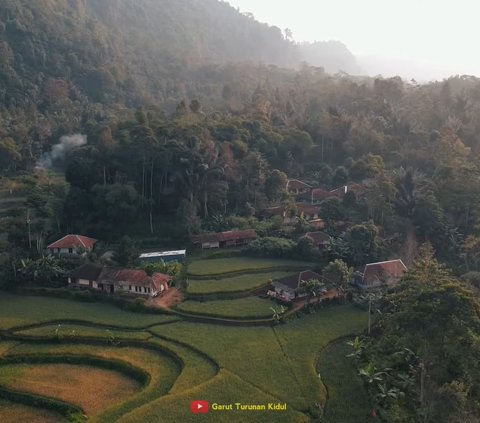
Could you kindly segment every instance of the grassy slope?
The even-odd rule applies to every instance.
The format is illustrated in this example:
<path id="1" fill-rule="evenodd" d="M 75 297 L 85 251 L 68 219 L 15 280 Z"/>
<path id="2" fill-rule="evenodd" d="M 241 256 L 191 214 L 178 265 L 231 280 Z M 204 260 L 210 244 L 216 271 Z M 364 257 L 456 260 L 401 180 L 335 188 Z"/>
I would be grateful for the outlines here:
<path id="1" fill-rule="evenodd" d="M 292 274 L 292 272 L 267 272 L 269 273 L 250 274 L 227 278 L 218 279 L 198 280 L 190 279 L 188 285 L 188 294 L 203 294 L 246 291 L 265 285 L 269 280 L 283 277 Z"/>
<path id="2" fill-rule="evenodd" d="M 351 358 L 345 356 L 351 352 L 351 347 L 347 346 L 345 341 L 339 341 L 328 346 L 321 354 L 318 362 L 317 369 L 328 389 L 329 395 L 324 416 L 321 422 L 330 423 L 363 423 L 368 421 L 368 415 L 370 410 L 368 398 L 362 382 L 355 369 Z"/>
<path id="3" fill-rule="evenodd" d="M 226 258 L 199 260 L 192 262 L 188 267 L 188 274 L 191 276 L 220 275 L 224 273 L 249 270 L 255 271 L 256 270 L 262 271 L 261 270 L 290 267 L 305 270 L 316 266 L 314 263 L 304 262 L 291 260 L 265 259 L 258 259 L 247 257 L 235 257 L 231 258 Z"/>
<path id="4" fill-rule="evenodd" d="M 232 300 L 224 300 L 200 302 L 198 301 L 187 301 L 180 304 L 176 307 L 178 310 L 190 313 L 213 315 L 217 315 L 227 317 L 256 318 L 264 318 L 273 316 L 270 307 L 277 305 L 270 300 L 256 297 L 249 297 Z"/>
<path id="5" fill-rule="evenodd" d="M 143 314 L 124 311 L 112 305 L 101 303 L 84 303 L 62 299 L 34 296 L 30 297 L 11 295 L 0 291 L 0 329 L 8 329 L 16 326 L 47 322 L 53 320 L 71 319 L 75 320 L 88 321 L 94 323 L 137 328 L 167 321 L 176 320 L 176 317 L 156 314 Z"/>

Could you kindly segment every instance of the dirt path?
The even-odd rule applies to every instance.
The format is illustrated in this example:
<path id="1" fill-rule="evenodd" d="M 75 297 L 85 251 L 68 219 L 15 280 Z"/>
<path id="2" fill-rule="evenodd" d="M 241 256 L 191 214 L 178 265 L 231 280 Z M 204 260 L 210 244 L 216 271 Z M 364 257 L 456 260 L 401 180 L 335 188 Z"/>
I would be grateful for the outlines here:
<path id="1" fill-rule="evenodd" d="M 169 289 L 166 293 L 162 295 L 157 297 L 149 298 L 146 303 L 146 306 L 152 307 L 163 308 L 168 308 L 183 301 L 183 294 L 176 288 L 174 287 Z"/>

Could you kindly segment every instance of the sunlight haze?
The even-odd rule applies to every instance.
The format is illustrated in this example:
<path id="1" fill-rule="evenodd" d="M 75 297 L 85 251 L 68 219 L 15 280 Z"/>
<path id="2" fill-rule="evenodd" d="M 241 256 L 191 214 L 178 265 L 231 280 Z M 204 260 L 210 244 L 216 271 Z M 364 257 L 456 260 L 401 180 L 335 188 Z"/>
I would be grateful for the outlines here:
<path id="1" fill-rule="evenodd" d="M 427 79 L 445 77 L 452 74 L 469 74 L 480 75 L 480 58 L 476 52 L 478 33 L 477 19 L 479 8 L 478 3 L 470 0 L 460 0 L 453 2 L 441 2 L 430 0 L 408 0 L 400 2 L 376 0 L 355 1 L 349 0 L 327 2 L 315 0 L 280 1 L 272 0 L 231 0 L 230 5 L 240 8 L 240 12 L 250 12 L 259 20 L 284 29 L 290 28 L 296 41 L 313 41 L 336 40 L 343 42 L 357 58 L 361 67 L 369 73 L 398 73 L 403 72 L 403 76 L 412 76 Z"/>

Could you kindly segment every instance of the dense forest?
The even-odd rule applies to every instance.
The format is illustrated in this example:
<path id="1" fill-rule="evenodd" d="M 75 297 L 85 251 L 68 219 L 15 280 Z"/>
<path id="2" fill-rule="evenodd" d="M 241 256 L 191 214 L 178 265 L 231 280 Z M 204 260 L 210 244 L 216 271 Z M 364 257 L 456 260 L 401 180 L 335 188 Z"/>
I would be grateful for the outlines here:
<path id="1" fill-rule="evenodd" d="M 350 76 L 358 71 L 353 57 L 341 43 L 296 44 L 287 33 L 239 13 L 227 3 L 214 0 L 119 0 L 114 3 L 106 0 L 5 0 L 0 3 L 0 137 L 2 282 L 14 284 L 23 259 L 40 257 L 46 243 L 66 233 L 81 233 L 114 243 L 127 234 L 146 244 L 149 240 L 169 247 L 184 247 L 193 233 L 254 227 L 262 238 L 299 238 L 309 227 L 301 218 L 291 235 L 274 219 L 261 219 L 260 211 L 275 204 L 295 209 L 295 200 L 285 191 L 286 178 L 297 178 L 328 191 L 353 182 L 365 187 L 361 192 L 324 200 L 319 212 L 331 237 L 324 261 L 340 259 L 357 268 L 369 261 L 400 257 L 411 265 L 421 243 L 433 246 L 406 283 L 403 293 L 378 300 L 386 320 L 378 325 L 379 341 L 362 345 L 359 365 L 393 368 L 423 363 L 433 380 L 420 400 L 416 388 L 406 393 L 414 403 L 384 401 L 383 406 L 390 409 L 392 421 L 467 421 L 478 409 L 479 375 L 468 375 L 464 359 L 445 349 L 440 338 L 422 351 L 421 340 L 433 332 L 418 328 L 415 316 L 431 323 L 429 303 L 427 309 L 415 309 L 418 293 L 413 284 L 423 283 L 428 301 L 445 304 L 446 310 L 434 310 L 437 324 L 453 309 L 455 316 L 445 321 L 452 339 L 469 345 L 472 363 L 478 360 L 478 298 L 470 290 L 480 287 L 480 78 L 460 75 L 423 85 L 394 78 Z M 448 396 L 461 405 L 445 408 L 450 420 L 441 420 L 438 409 Z M 459 324 L 455 317 L 460 308 L 473 333 L 458 333 Z M 440 355 L 449 356 L 448 368 L 433 368 Z M 389 362 L 385 356 L 403 350 L 402 361 Z M 408 358 L 403 347 L 416 352 Z M 393 338 L 396 352 L 386 344 Z M 436 260 L 451 267 L 450 274 Z M 336 222 L 348 222 L 347 230 Z M 433 268 L 425 270 L 425 259 Z"/>

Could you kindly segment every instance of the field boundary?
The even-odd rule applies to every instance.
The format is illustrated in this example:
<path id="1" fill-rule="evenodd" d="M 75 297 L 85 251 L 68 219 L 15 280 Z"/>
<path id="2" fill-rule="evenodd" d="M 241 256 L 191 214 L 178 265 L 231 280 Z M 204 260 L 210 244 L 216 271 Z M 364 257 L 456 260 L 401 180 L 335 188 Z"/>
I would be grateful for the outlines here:
<path id="1" fill-rule="evenodd" d="M 229 291 L 214 291 L 207 293 L 193 293 L 189 292 L 187 287 L 186 297 L 187 300 L 198 301 L 209 301 L 217 299 L 231 300 L 236 299 L 243 298 L 260 294 L 267 289 L 270 284 L 268 282 L 250 289 L 245 290 Z"/>
<path id="2" fill-rule="evenodd" d="M 12 402 L 29 406 L 36 408 L 40 408 L 56 412 L 68 418 L 73 414 L 80 413 L 83 417 L 84 413 L 82 408 L 78 406 L 59 399 L 49 397 L 26 392 L 13 390 L 0 385 L 0 399 L 4 399 Z"/>
<path id="3" fill-rule="evenodd" d="M 151 377 L 149 373 L 125 361 L 114 359 L 108 359 L 90 355 L 80 354 L 21 354 L 17 355 L 7 355 L 0 359 L 0 367 L 15 364 L 62 364 L 83 365 L 116 371 L 135 380 L 137 382 L 141 384 L 143 388 L 149 384 Z"/>
<path id="4" fill-rule="evenodd" d="M 182 320 L 179 318 L 171 321 L 154 323 L 141 327 L 128 327 L 105 324 L 88 321 L 73 319 L 58 319 L 24 325 L 16 326 L 10 328 L 6 330 L 0 330 L 0 335 L 2 332 L 9 333 L 16 333 L 25 330 L 38 328 L 46 326 L 59 325 L 74 325 L 98 328 L 101 328 L 107 330 L 116 330 L 126 332 L 135 332 L 146 331 L 151 327 L 177 323 Z M 174 314 L 170 313 L 168 314 L 171 316 Z"/>
<path id="5" fill-rule="evenodd" d="M 314 364 L 315 370 L 320 373 L 318 369 L 321 358 L 324 353 L 331 347 L 342 342 L 353 338 L 359 334 L 347 334 L 332 340 L 321 348 L 317 353 L 315 357 Z M 330 398 L 330 393 L 328 385 L 324 381 L 323 377 L 321 377 L 320 380 L 325 389 L 326 395 L 325 402 L 322 406 L 322 416 L 324 416 L 326 412 Z"/>

